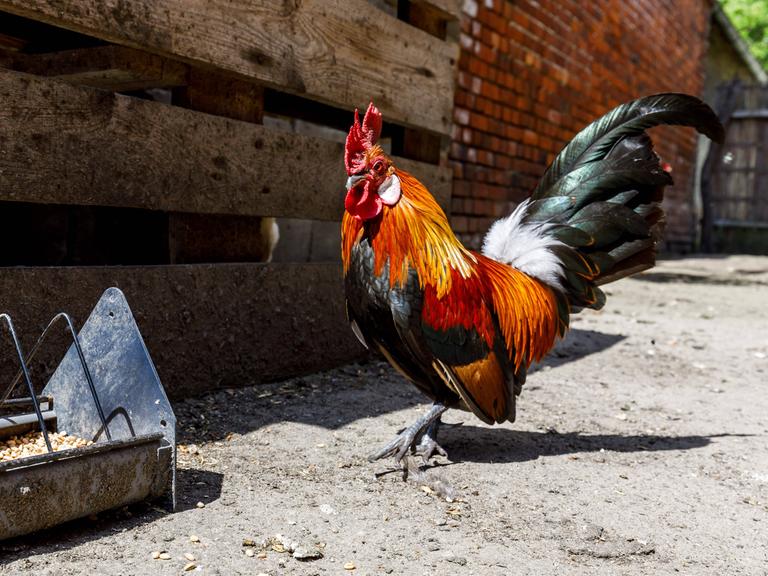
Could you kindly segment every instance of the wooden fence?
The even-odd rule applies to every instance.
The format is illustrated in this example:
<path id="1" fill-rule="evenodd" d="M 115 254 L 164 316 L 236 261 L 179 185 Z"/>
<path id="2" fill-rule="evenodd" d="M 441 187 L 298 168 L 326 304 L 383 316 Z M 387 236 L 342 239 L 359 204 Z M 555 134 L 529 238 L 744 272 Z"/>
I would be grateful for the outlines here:
<path id="1" fill-rule="evenodd" d="M 703 246 L 711 251 L 768 253 L 768 86 L 746 86 L 735 82 L 722 87 L 719 93 L 719 111 L 727 130 L 724 144 L 713 148 L 703 175 L 704 209 Z"/>
<path id="2" fill-rule="evenodd" d="M 445 160 L 453 106 L 458 0 L 306 0 L 302 1 L 254 0 L 0 0 L 0 209 L 4 219 L 0 308 L 19 318 L 29 339 L 55 311 L 69 310 L 81 323 L 103 289 L 116 284 L 126 291 L 165 385 L 176 395 L 288 376 L 344 362 L 361 352 L 344 320 L 340 269 L 337 262 L 267 264 L 263 218 L 278 217 L 338 221 L 343 211 L 343 136 L 355 107 L 364 108 L 372 97 L 385 116 L 383 138 L 400 165 L 423 180 L 446 208 L 450 203 L 451 173 Z"/>

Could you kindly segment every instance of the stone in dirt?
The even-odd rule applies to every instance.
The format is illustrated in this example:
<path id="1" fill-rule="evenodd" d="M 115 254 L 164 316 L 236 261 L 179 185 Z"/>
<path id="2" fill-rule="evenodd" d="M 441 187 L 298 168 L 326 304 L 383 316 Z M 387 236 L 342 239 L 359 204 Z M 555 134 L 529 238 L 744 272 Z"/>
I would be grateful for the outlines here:
<path id="1" fill-rule="evenodd" d="M 319 559 L 323 557 L 323 553 L 317 548 L 299 544 L 293 551 L 292 555 L 296 560 L 306 561 Z"/>

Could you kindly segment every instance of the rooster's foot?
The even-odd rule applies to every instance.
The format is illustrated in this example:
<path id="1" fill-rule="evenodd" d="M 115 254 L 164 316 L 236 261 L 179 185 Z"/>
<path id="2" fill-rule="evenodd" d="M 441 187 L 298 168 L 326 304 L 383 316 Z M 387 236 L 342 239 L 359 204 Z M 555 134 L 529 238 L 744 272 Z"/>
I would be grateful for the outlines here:
<path id="1" fill-rule="evenodd" d="M 447 458 L 447 453 L 437 442 L 437 432 L 441 422 L 439 417 L 430 424 L 424 432 L 418 445 L 412 448 L 415 454 L 421 457 L 425 465 L 434 455 L 440 455 Z"/>
<path id="2" fill-rule="evenodd" d="M 402 466 L 404 479 L 408 472 L 407 462 L 404 458 L 408 451 L 412 450 L 418 454 L 427 453 L 427 458 L 431 456 L 434 452 L 445 453 L 435 441 L 437 426 L 430 432 L 432 425 L 439 421 L 440 417 L 447 409 L 442 403 L 434 403 L 429 411 L 382 448 L 368 457 L 370 462 L 387 457 L 394 456 L 396 462 Z M 417 444 L 417 439 L 423 436 L 421 442 Z"/>

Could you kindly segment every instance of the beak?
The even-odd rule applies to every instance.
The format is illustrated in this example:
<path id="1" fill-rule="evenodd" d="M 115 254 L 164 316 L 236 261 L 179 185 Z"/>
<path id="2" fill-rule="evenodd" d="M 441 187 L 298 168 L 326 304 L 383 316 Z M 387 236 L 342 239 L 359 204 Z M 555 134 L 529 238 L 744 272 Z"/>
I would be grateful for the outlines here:
<path id="1" fill-rule="evenodd" d="M 365 179 L 366 175 L 367 174 L 363 173 L 349 176 L 346 182 L 346 187 L 347 191 L 351 190 L 354 187 L 362 180 Z"/>

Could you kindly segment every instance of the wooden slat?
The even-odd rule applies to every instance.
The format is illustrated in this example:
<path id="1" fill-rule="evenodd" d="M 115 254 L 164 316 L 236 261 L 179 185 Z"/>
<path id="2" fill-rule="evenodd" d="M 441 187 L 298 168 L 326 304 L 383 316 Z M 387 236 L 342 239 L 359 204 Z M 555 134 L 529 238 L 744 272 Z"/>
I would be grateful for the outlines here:
<path id="1" fill-rule="evenodd" d="M 727 227 L 746 228 L 768 229 L 768 222 L 745 220 L 737 220 L 718 218 L 713 221 L 715 226 Z"/>
<path id="2" fill-rule="evenodd" d="M 461 6 L 462 0 L 411 0 L 413 4 L 420 5 L 427 5 L 442 12 L 446 16 L 451 19 L 459 19 L 461 16 Z"/>
<path id="3" fill-rule="evenodd" d="M 173 103 L 196 111 L 259 124 L 263 123 L 264 103 L 264 87 L 240 79 L 222 75 L 210 70 L 192 69 L 189 72 L 187 85 L 173 90 Z"/>
<path id="4" fill-rule="evenodd" d="M 271 260 L 272 246 L 269 233 L 275 220 L 270 218 L 234 215 L 170 213 L 168 217 L 168 239 L 169 259 L 171 263 L 224 262 L 254 262 Z M 264 87 L 229 76 L 224 76 L 212 70 L 193 68 L 189 70 L 187 85 L 173 89 L 172 103 L 200 112 L 258 124 L 263 123 L 264 101 Z"/>
<path id="5" fill-rule="evenodd" d="M 9 67 L 17 71 L 54 78 L 73 84 L 123 91 L 181 86 L 187 83 L 188 68 L 185 64 L 142 51 L 122 46 L 110 45 L 36 54 L 17 53 L 10 56 Z"/>
<path id="6" fill-rule="evenodd" d="M 363 0 L 307 0 L 300 2 L 276 2 L 272 0 L 73 0 L 66 2 L 54 0 L 0 0 L 0 9 L 117 43 L 131 46 L 194 63 L 220 68 L 267 84 L 273 87 L 343 107 L 364 106 L 372 97 L 388 120 L 445 134 L 449 132 L 453 98 L 453 71 L 458 52 L 458 45 L 444 42 L 392 17 Z"/>
<path id="7" fill-rule="evenodd" d="M 316 138 L 279 132 L 260 126 L 130 97 L 8 71 L 0 70 L 0 200 L 58 204 L 99 205 L 183 212 L 275 216 L 337 221 L 342 215 L 344 190 L 343 145 Z M 413 173 L 429 187 L 444 207 L 449 203 L 451 183 L 451 170 L 396 158 L 398 166 Z"/>
<path id="8" fill-rule="evenodd" d="M 737 110 L 732 114 L 731 118 L 736 119 L 768 119 L 768 109 L 754 109 L 752 110 Z"/>
<path id="9" fill-rule="evenodd" d="M 340 264 L 263 264 L 126 267 L 8 268 L 0 276 L 0 311 L 11 313 L 28 351 L 52 315 L 62 311 L 70 312 L 78 326 L 82 325 L 103 291 L 110 286 L 117 286 L 124 291 L 163 383 L 173 397 L 206 392 L 218 388 L 241 386 L 329 368 L 360 356 L 363 350 L 348 327 L 343 306 L 343 287 Z M 36 359 L 54 366 L 64 348 L 49 342 Z M 17 366 L 10 360 L 0 365 L 0 373 L 6 382 Z"/>

